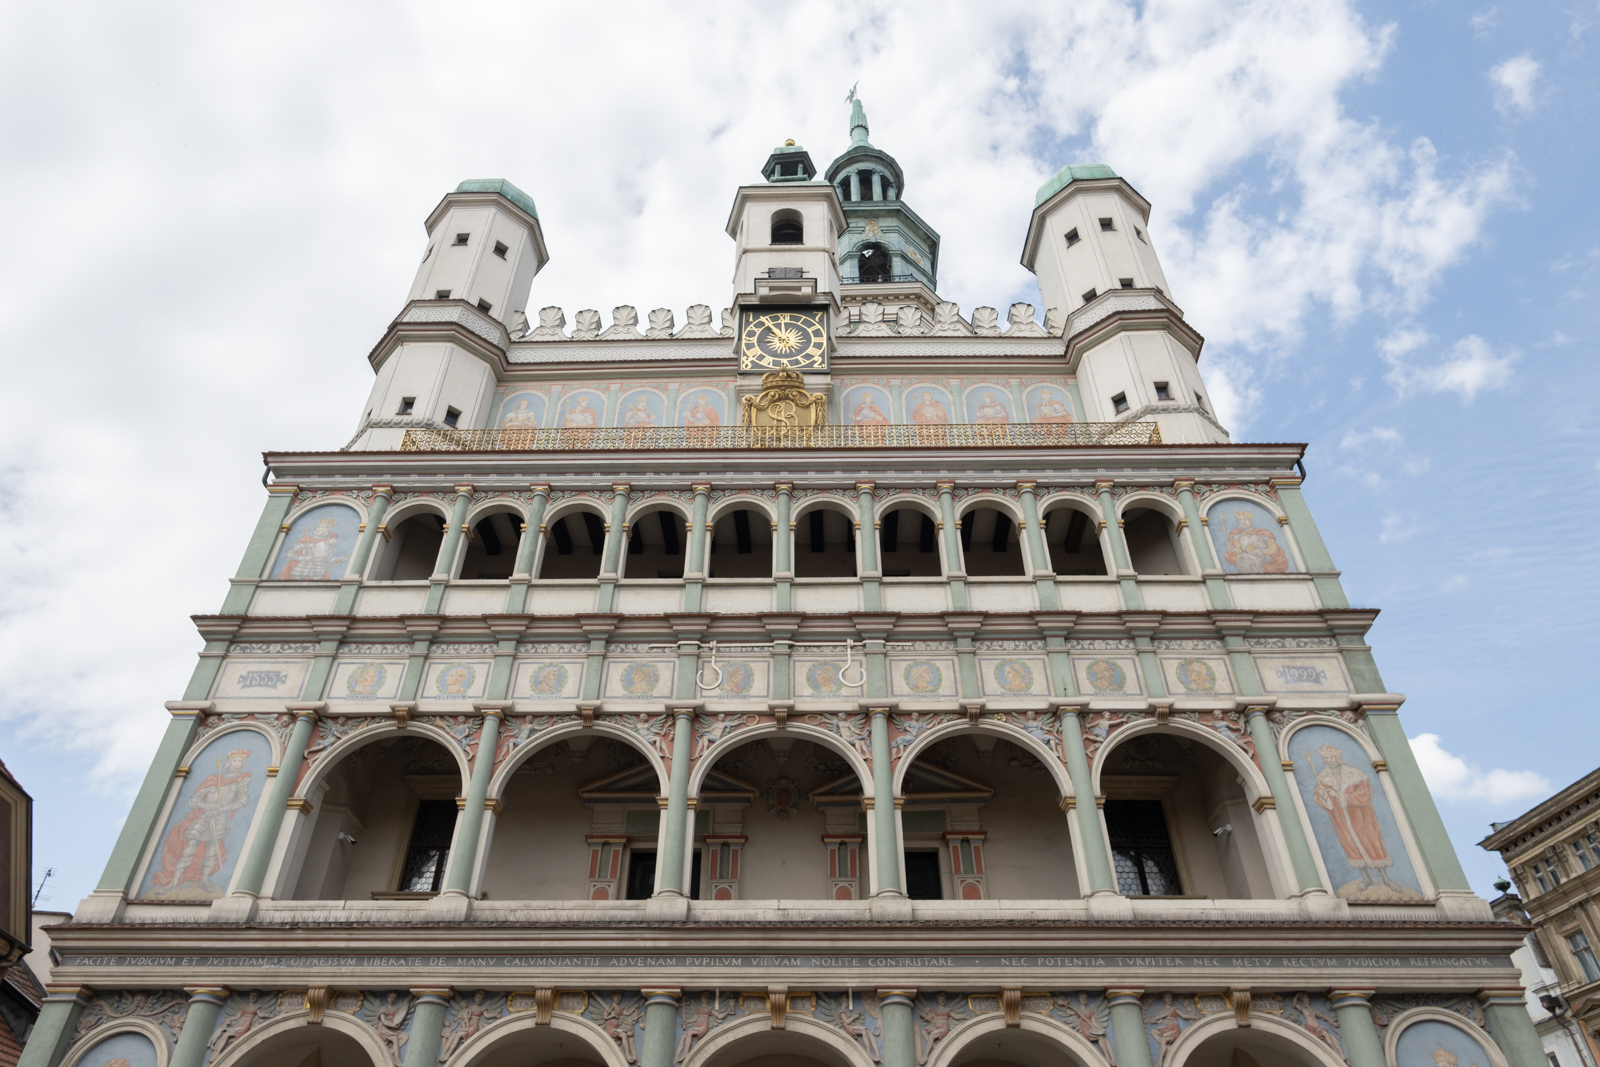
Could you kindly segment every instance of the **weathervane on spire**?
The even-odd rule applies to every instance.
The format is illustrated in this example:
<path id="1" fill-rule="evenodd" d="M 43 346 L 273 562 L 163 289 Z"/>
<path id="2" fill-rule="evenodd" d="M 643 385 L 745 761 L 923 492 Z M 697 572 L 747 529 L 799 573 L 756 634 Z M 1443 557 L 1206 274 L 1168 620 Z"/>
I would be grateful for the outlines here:
<path id="1" fill-rule="evenodd" d="M 851 103 L 855 101 L 857 97 L 857 90 L 859 86 L 859 80 L 852 87 L 845 99 L 845 103 Z"/>

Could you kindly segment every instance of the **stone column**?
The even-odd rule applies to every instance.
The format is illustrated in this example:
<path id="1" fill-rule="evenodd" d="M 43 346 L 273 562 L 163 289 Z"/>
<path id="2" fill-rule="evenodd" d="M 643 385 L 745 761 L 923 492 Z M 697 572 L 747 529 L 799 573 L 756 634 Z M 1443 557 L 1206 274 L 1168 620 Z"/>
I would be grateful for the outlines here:
<path id="1" fill-rule="evenodd" d="M 1331 609 L 1342 609 L 1350 607 L 1333 562 L 1300 492 L 1301 479 L 1297 477 L 1283 477 L 1270 480 L 1308 570 L 1312 575 L 1322 606 Z"/>
<path id="2" fill-rule="evenodd" d="M 456 485 L 455 490 L 457 495 L 430 581 L 430 588 L 424 612 L 428 614 L 436 614 L 440 612 L 445 592 L 453 571 L 458 548 L 463 533 L 467 530 L 466 517 L 471 498 L 472 485 Z"/>
<path id="3" fill-rule="evenodd" d="M 90 987 L 71 985 L 47 985 L 43 1004 L 18 1061 L 18 1067 L 55 1067 L 64 1057 L 69 1047 L 77 1037 L 77 1023 L 93 991 Z"/>
<path id="4" fill-rule="evenodd" d="M 953 497 L 954 483 L 941 481 L 937 486 L 939 494 L 941 519 L 940 526 L 940 535 L 946 558 L 946 576 L 949 583 L 952 609 L 959 611 L 967 610 L 968 604 L 965 582 L 965 573 L 959 535 L 959 524 L 956 518 Z"/>
<path id="5" fill-rule="evenodd" d="M 849 177 L 850 200 L 859 202 L 862 198 L 860 188 L 859 171 L 852 171 Z"/>
<path id="6" fill-rule="evenodd" d="M 1192 479 L 1177 479 L 1173 484 L 1185 516 L 1188 534 L 1204 578 L 1210 604 L 1213 609 L 1226 610 L 1232 608 L 1231 596 L 1214 553 L 1205 519 L 1201 515 L 1193 493 L 1194 483 Z"/>
<path id="7" fill-rule="evenodd" d="M 878 988 L 877 993 L 880 1005 L 882 1038 L 881 1061 L 882 1067 L 917 1067 L 913 1001 L 917 991 L 903 988 L 892 989 Z"/>
<path id="8" fill-rule="evenodd" d="M 1167 696 L 1164 680 L 1160 672 L 1153 642 L 1153 633 L 1160 623 L 1162 617 L 1159 612 L 1146 614 L 1124 614 L 1124 621 L 1133 639 L 1147 692 L 1153 699 Z"/>
<path id="9" fill-rule="evenodd" d="M 777 519 L 773 539 L 773 569 L 776 586 L 775 611 L 784 612 L 792 611 L 792 597 L 794 524 L 791 518 L 792 508 L 792 487 L 790 483 L 777 483 Z"/>
<path id="10" fill-rule="evenodd" d="M 1117 893 L 1117 886 L 1109 858 L 1082 733 L 1080 711 L 1088 705 L 1088 698 L 1068 698 L 1051 702 L 1059 714 L 1059 726 L 1069 773 L 1073 787 L 1072 802 L 1076 812 L 1076 828 L 1080 838 L 1091 893 Z"/>
<path id="11" fill-rule="evenodd" d="M 275 484 L 267 487 L 268 500 L 247 545 L 241 562 L 221 608 L 221 615 L 241 615 L 246 612 L 253 597 L 256 585 L 269 561 L 269 555 L 276 541 L 284 520 L 298 491 L 298 486 L 293 484 Z"/>
<path id="12" fill-rule="evenodd" d="M 226 986 L 184 987 L 184 992 L 189 995 L 187 1014 L 169 1060 L 169 1067 L 201 1067 L 208 1053 L 208 1046 L 219 1015 L 230 991 Z"/>
<path id="13" fill-rule="evenodd" d="M 1512 1067 L 1549 1067 L 1539 1036 L 1527 1008 L 1524 989 L 1520 987 L 1482 989 L 1477 995 L 1484 1008 L 1488 1031 Z"/>
<path id="14" fill-rule="evenodd" d="M 686 528 L 686 556 L 684 610 L 688 612 L 698 612 L 702 610 L 704 580 L 707 576 L 706 550 L 709 531 L 708 515 L 710 484 L 696 482 L 693 486 L 694 495 L 691 519 Z"/>
<path id="15" fill-rule="evenodd" d="M 1362 708 L 1369 734 L 1380 751 L 1435 886 L 1438 890 L 1470 892 L 1470 887 L 1398 718 L 1399 704 L 1366 704 Z"/>
<path id="16" fill-rule="evenodd" d="M 873 852 L 876 858 L 877 894 L 903 895 L 900 882 L 899 855 L 888 731 L 889 704 L 869 707 L 871 748 L 873 755 L 873 784 L 874 792 L 872 818 Z"/>
<path id="17" fill-rule="evenodd" d="M 691 767 L 693 713 L 698 705 L 694 703 L 678 703 L 671 710 L 674 716 L 672 758 L 669 773 L 667 807 L 658 845 L 659 885 L 658 895 L 684 897 L 684 869 L 688 824 L 688 784 Z"/>
<path id="18" fill-rule="evenodd" d="M 1037 586 L 1040 608 L 1047 610 L 1056 610 L 1059 606 L 1055 578 L 1038 510 L 1034 482 L 1017 482 L 1023 514 L 1024 535 L 1029 559 L 1029 568 Z"/>
<path id="19" fill-rule="evenodd" d="M 605 537 L 599 581 L 600 585 L 596 610 L 601 613 L 610 613 L 613 608 L 621 554 L 625 549 L 627 538 L 625 519 L 630 496 L 627 483 L 614 484 L 609 520 L 605 527 Z"/>
<path id="20" fill-rule="evenodd" d="M 253 912 L 253 900 L 259 895 L 287 808 L 287 802 L 295 786 L 313 728 L 322 704 L 287 705 L 286 710 L 295 714 L 296 720 L 276 774 L 262 799 L 254 833 L 239 866 L 231 896 L 246 898 L 250 903 L 242 919 L 230 914 L 227 919 L 246 922 Z M 222 919 L 221 900 L 212 906 L 212 919 Z"/>
<path id="21" fill-rule="evenodd" d="M 1106 989 L 1105 997 L 1109 1003 L 1118 1062 L 1118 1067 L 1151 1067 L 1149 1041 L 1144 1024 L 1142 1002 L 1143 988 Z"/>
<path id="22" fill-rule="evenodd" d="M 1248 728 L 1256 747 L 1258 761 L 1269 786 L 1273 805 L 1279 814 L 1278 821 L 1288 850 L 1297 887 L 1301 892 L 1323 889 L 1306 831 L 1293 795 L 1294 787 L 1288 780 L 1285 767 L 1279 756 L 1277 743 L 1266 715 L 1268 704 L 1249 704 L 1245 710 Z"/>
<path id="23" fill-rule="evenodd" d="M 1375 990 L 1369 989 L 1329 989 L 1328 995 L 1329 1002 L 1340 1024 L 1340 1032 L 1351 1067 L 1387 1067 L 1381 1040 L 1371 1017 L 1370 999 Z"/>
<path id="24" fill-rule="evenodd" d="M 353 609 L 374 544 L 382 529 L 382 522 L 392 498 L 393 488 L 388 485 L 375 485 L 373 505 L 369 508 L 366 522 L 362 524 L 360 536 L 340 586 L 332 614 L 349 614 Z"/>
<path id="25" fill-rule="evenodd" d="M 645 1016 L 643 1024 L 643 1039 L 639 1048 L 639 1067 L 674 1067 L 678 1015 L 681 996 L 681 988 L 645 988 L 640 991 L 645 998 Z M 431 1063 L 427 1067 L 437 1067 Z"/>
<path id="26" fill-rule="evenodd" d="M 872 174 L 871 186 L 872 190 L 872 199 L 875 201 L 880 201 L 884 199 L 883 193 L 882 176 L 881 172 L 874 170 Z"/>
<path id="27" fill-rule="evenodd" d="M 474 758 L 463 811 L 458 821 L 448 862 L 448 870 L 441 898 L 447 895 L 465 899 L 471 881 L 484 814 L 486 798 L 498 744 L 498 732 L 504 717 L 504 704 L 478 704 L 475 708 L 484 718 Z"/>
<path id="28" fill-rule="evenodd" d="M 881 573 L 878 550 L 879 524 L 876 518 L 873 496 L 874 482 L 857 482 L 859 520 L 856 534 L 859 571 L 863 588 L 863 607 L 869 611 L 882 611 L 881 588 Z"/>
<path id="29" fill-rule="evenodd" d="M 1125 609 L 1137 609 L 1142 607 L 1142 598 L 1131 563 L 1123 533 L 1123 523 L 1118 516 L 1112 494 L 1113 482 L 1109 480 L 1095 482 L 1095 489 L 1102 515 L 1102 525 L 1106 530 L 1111 547 L 1116 574 L 1120 581 Z"/>
<path id="30" fill-rule="evenodd" d="M 439 1058 L 447 1009 L 454 992 L 450 986 L 440 987 L 412 987 L 410 991 L 416 999 L 410 1036 L 405 1048 L 404 1067 L 438 1067 Z"/>
<path id="31" fill-rule="evenodd" d="M 506 609 L 507 614 L 520 614 L 525 610 L 529 589 L 529 584 L 533 579 L 533 569 L 538 563 L 538 549 L 542 546 L 545 536 L 545 527 L 543 521 L 549 498 L 549 486 L 535 483 L 532 487 L 533 496 L 519 545 L 513 574 L 510 580 Z"/>
<path id="32" fill-rule="evenodd" d="M 403 621 L 412 643 L 401 685 L 400 696 L 401 701 L 415 701 L 421 686 L 433 636 L 437 631 L 441 620 L 428 618 L 424 616 L 406 616 Z"/>

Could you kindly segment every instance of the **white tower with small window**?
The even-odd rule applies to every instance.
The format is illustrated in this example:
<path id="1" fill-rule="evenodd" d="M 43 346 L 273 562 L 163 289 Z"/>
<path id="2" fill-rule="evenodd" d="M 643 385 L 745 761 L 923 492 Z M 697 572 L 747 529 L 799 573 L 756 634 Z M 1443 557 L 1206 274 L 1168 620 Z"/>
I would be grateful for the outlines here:
<path id="1" fill-rule="evenodd" d="M 1036 274 L 1045 306 L 1064 311 L 1069 372 L 1077 375 L 1087 418 L 1094 421 L 1156 420 L 1164 439 L 1170 443 L 1228 441 L 1228 433 L 1216 420 L 1196 363 L 1204 339 L 1186 323 L 1172 296 L 1148 231 L 1150 203 L 1104 165 L 1075 165 L 1064 168 L 1038 191 L 1021 263 Z"/>
<path id="2" fill-rule="evenodd" d="M 846 224 L 836 190 L 828 182 L 816 180 L 816 170 L 804 149 L 791 142 L 774 150 L 763 169 L 766 183 L 739 187 L 725 230 L 736 241 L 733 306 L 751 303 L 826 304 L 835 315 L 840 309 L 840 278 L 837 260 L 838 239 Z"/>

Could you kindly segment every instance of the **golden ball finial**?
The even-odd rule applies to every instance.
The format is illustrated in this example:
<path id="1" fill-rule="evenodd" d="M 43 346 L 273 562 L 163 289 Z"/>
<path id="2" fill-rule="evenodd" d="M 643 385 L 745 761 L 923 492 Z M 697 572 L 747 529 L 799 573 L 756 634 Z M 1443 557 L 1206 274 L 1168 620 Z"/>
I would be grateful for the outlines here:
<path id="1" fill-rule="evenodd" d="M 795 146 L 795 142 L 792 138 L 785 141 L 785 147 L 791 147 Z"/>

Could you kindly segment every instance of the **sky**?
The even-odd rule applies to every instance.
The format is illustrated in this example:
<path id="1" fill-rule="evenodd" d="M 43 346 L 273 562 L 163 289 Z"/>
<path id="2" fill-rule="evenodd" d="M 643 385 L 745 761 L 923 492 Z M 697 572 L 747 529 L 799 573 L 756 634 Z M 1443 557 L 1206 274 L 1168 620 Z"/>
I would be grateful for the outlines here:
<path id="1" fill-rule="evenodd" d="M 1600 154 L 1600 8 L 1596 1 L 1503 3 L 1173 2 L 686 4 L 294 3 L 247 5 L 85 2 L 0 7 L 0 194 L 11 207 L 0 257 L 0 756 L 36 798 L 35 881 L 54 869 L 38 906 L 69 911 L 93 886 L 201 644 L 188 615 L 216 611 L 263 503 L 261 452 L 346 445 L 372 384 L 365 356 L 401 307 L 425 245 L 424 217 L 463 178 L 506 177 L 535 198 L 551 255 L 528 306 L 671 308 L 728 304 L 733 251 L 723 229 L 736 185 L 755 181 L 770 148 L 794 137 L 821 166 L 848 143 L 846 91 L 858 83 L 876 143 L 904 166 L 906 201 L 942 235 L 939 293 L 965 308 L 1042 301 L 1018 259 L 1036 188 L 1064 163 L 1105 162 L 1154 203 L 1149 229 L 1177 301 L 1206 341 L 1199 368 L 1234 440 L 1308 443 L 1306 495 L 1355 605 L 1383 609 L 1370 638 L 1389 689 L 1408 695 L 1402 718 L 1475 889 L 1489 896 L 1500 864 L 1475 846 L 1489 828 L 1595 768 L 1599 730 L 1590 709 L 1597 602 L 1600 226 L 1592 205 Z"/>

